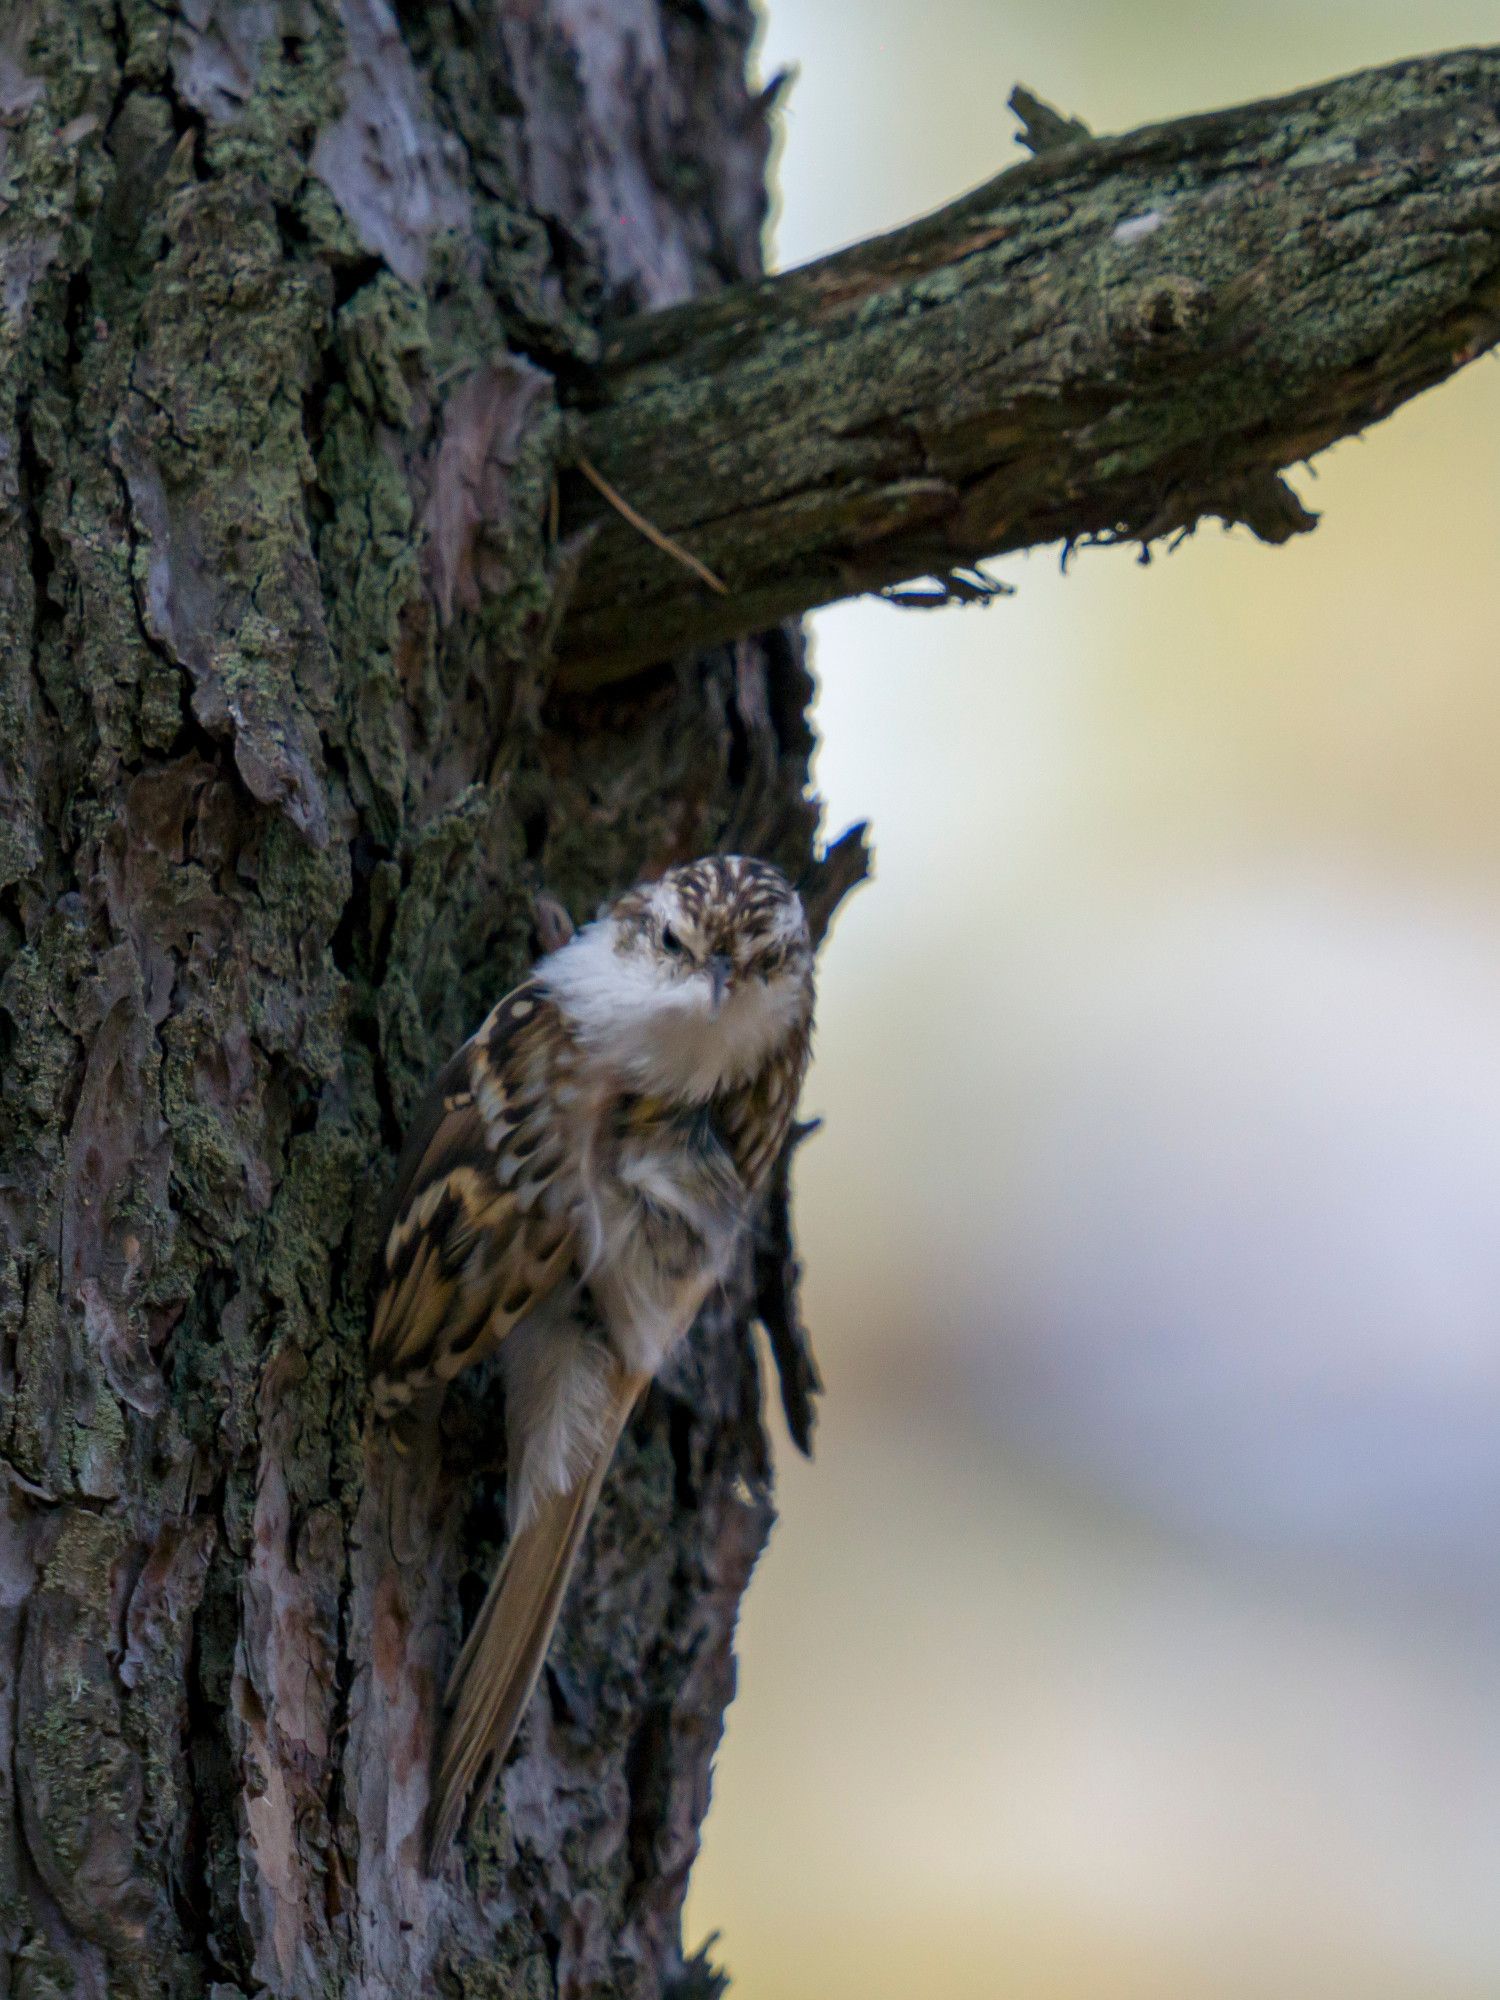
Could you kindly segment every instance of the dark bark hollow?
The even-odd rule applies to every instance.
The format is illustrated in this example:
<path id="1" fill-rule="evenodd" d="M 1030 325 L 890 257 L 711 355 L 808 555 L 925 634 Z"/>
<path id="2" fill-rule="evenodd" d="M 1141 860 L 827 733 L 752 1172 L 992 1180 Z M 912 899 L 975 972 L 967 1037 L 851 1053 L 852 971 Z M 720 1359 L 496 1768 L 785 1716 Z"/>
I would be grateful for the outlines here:
<path id="1" fill-rule="evenodd" d="M 545 887 L 578 917 L 637 875 L 713 847 L 759 851 L 801 877 L 813 859 L 804 668 L 790 638 L 742 643 L 597 697 L 548 695 L 537 659 L 556 579 L 546 533 L 560 376 L 592 363 L 600 315 L 667 304 L 756 272 L 767 135 L 744 80 L 749 0 L 602 7 L 331 0 L 23 0 L 0 21 L 0 1337 L 6 1536 L 0 1600 L 0 1992 L 21 1995 L 627 1995 L 713 1984 L 680 1964 L 678 1916 L 732 1674 L 733 1617 L 772 1516 L 748 1299 L 777 1290 L 765 1267 L 702 1326 L 627 1438 L 519 1756 L 474 1832 L 466 1866 L 429 1881 L 419 1868 L 427 1767 L 440 1684 L 502 1531 L 494 1398 L 482 1382 L 452 1397 L 445 1461 L 401 1472 L 366 1423 L 364 1350 L 375 1219 L 400 1133 L 427 1076 L 533 954 L 533 896 Z"/>

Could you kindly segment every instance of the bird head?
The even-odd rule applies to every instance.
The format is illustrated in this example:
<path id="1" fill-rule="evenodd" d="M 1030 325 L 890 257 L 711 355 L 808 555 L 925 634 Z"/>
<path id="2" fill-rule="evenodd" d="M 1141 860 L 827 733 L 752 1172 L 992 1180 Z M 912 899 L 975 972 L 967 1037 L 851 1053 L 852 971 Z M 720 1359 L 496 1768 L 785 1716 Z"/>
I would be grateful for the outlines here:
<path id="1" fill-rule="evenodd" d="M 546 963 L 546 983 L 582 1041 L 619 1066 L 637 1088 L 685 1100 L 700 1100 L 751 1077 L 793 1037 L 808 1033 L 812 1008 L 812 951 L 805 912 L 796 891 L 772 865 L 746 856 L 712 856 L 679 866 L 629 892 Z"/>

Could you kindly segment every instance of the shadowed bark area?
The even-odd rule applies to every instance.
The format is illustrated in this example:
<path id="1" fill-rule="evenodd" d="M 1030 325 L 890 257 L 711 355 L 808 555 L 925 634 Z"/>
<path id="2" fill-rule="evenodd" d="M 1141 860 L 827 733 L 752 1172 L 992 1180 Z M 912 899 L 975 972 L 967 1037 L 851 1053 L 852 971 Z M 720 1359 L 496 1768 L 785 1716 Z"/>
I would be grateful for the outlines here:
<path id="1" fill-rule="evenodd" d="M 744 80 L 748 0 L 410 4 L 362 0 L 23 0 L 0 17 L 0 1470 L 0 1993 L 22 1996 L 617 1996 L 714 1990 L 711 1973 L 682 1967 L 677 1921 L 733 1670 L 732 1623 L 773 1512 L 748 1303 L 758 1294 L 797 1333 L 765 1259 L 705 1321 L 626 1439 L 522 1745 L 466 1851 L 436 1882 L 420 1874 L 421 1824 L 438 1693 L 503 1531 L 498 1408 L 483 1381 L 454 1394 L 444 1462 L 403 1471 L 367 1425 L 364 1356 L 375 1221 L 402 1129 L 429 1074 L 528 963 L 543 890 L 578 919 L 638 875 L 713 847 L 761 852 L 806 880 L 821 910 L 854 869 L 814 863 L 803 664 L 792 638 L 737 643 L 601 696 L 549 693 L 534 662 L 556 579 L 545 527 L 559 423 L 555 378 L 593 365 L 600 317 L 662 307 L 756 273 L 767 132 Z M 813 1373 L 794 1350 L 799 1412 Z"/>
<path id="2" fill-rule="evenodd" d="M 957 598 L 982 598 L 992 588 L 972 570 L 984 557 L 1056 540 L 1157 539 L 1214 515 L 1280 542 L 1316 523 L 1278 471 L 1371 423 L 1490 347 L 1500 335 L 1500 49 L 1405 62 L 1271 101 L 1097 140 L 1021 91 L 1014 100 L 1036 156 L 926 219 L 803 268 L 613 328 L 599 367 L 578 384 L 574 453 L 631 507 L 714 573 L 717 591 L 630 525 L 580 470 L 565 480 L 564 529 L 591 536 L 558 639 L 558 668 L 569 684 L 597 684 L 662 658 L 839 598 L 932 574 Z"/>

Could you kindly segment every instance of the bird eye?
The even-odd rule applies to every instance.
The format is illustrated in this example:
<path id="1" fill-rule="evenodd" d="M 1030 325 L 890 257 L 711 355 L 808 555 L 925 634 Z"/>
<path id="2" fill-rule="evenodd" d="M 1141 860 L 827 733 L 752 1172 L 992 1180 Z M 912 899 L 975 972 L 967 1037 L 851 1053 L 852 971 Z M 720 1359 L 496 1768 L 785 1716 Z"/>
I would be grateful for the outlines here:
<path id="1" fill-rule="evenodd" d="M 663 929 L 661 939 L 663 949 L 674 956 L 680 956 L 685 949 L 682 939 L 670 925 L 666 925 Z"/>

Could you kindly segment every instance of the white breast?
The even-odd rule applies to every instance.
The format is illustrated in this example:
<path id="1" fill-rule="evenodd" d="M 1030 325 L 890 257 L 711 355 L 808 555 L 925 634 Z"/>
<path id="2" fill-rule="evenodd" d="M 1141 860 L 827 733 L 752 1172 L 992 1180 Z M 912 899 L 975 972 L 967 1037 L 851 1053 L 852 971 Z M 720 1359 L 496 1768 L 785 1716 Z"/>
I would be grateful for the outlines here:
<path id="1" fill-rule="evenodd" d="M 746 1216 L 747 1196 L 726 1154 L 691 1137 L 687 1121 L 680 1127 L 670 1124 L 641 1142 L 600 1146 L 591 1160 L 589 1195 L 597 1216 L 598 1254 L 587 1277 L 618 1355 L 630 1367 L 655 1372 L 675 1344 L 686 1334 L 708 1294 L 728 1273 Z"/>

